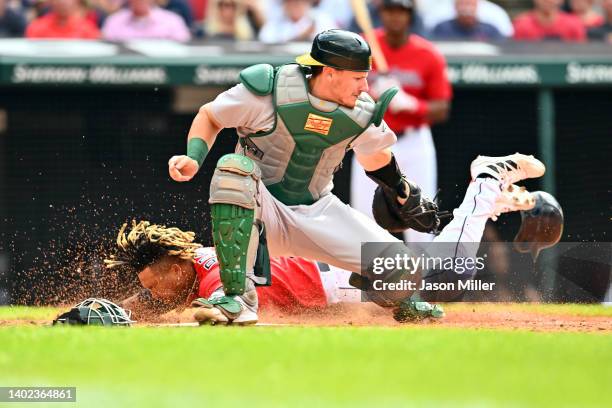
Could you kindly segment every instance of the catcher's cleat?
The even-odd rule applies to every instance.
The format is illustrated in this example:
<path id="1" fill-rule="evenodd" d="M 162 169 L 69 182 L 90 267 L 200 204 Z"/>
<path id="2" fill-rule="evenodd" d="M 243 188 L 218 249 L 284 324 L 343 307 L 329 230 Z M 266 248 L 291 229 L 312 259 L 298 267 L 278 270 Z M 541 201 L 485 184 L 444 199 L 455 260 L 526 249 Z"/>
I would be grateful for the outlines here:
<path id="1" fill-rule="evenodd" d="M 395 320 L 401 323 L 422 321 L 427 318 L 441 318 L 445 315 L 441 306 L 422 301 L 407 300 L 400 302 L 400 305 L 393 310 L 393 315 Z"/>
<path id="2" fill-rule="evenodd" d="M 524 179 L 541 177 L 545 172 L 545 166 L 542 162 L 531 155 L 525 155 L 518 153 L 512 155 L 499 157 L 479 156 L 471 163 L 470 172 L 473 180 L 480 176 L 489 176 L 499 181 L 505 186 L 512 184 Z"/>
<path id="3" fill-rule="evenodd" d="M 525 211 L 533 209 L 536 204 L 536 199 L 533 194 L 526 190 L 526 188 L 522 186 L 518 186 L 514 184 L 511 184 L 504 188 L 495 203 L 494 215 L 491 217 L 494 222 L 501 214 L 514 211 Z"/>
<path id="4" fill-rule="evenodd" d="M 257 296 L 255 290 L 248 292 L 241 296 L 225 296 L 217 292 L 208 299 L 198 298 L 192 302 L 192 307 L 198 308 L 194 313 L 194 318 L 201 325 L 207 324 L 212 325 L 225 325 L 229 324 L 242 325 L 247 325 L 256 324 L 258 320 L 257 309 Z"/>

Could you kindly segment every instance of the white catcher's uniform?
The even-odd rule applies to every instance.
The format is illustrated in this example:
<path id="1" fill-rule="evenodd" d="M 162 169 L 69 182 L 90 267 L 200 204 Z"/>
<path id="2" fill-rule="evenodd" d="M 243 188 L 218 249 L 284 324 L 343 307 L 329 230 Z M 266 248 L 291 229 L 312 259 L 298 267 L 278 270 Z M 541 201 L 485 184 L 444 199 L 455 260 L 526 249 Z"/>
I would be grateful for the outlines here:
<path id="1" fill-rule="evenodd" d="M 286 205 L 275 198 L 260 180 L 257 200 L 261 209 L 261 218 L 265 225 L 270 256 L 299 256 L 319 261 L 354 272 L 360 273 L 360 248 L 362 242 L 400 242 L 371 219 L 343 203 L 332 192 L 327 192 L 311 205 Z M 208 104 L 206 108 L 213 121 L 224 128 L 235 128 L 240 138 L 255 132 L 271 130 L 275 122 L 275 112 L 271 95 L 256 96 L 240 84 L 218 96 L 214 101 Z M 371 154 L 393 145 L 396 141 L 396 136 L 385 124 L 378 127 L 372 125 L 351 144 L 356 154 Z M 309 94 L 310 103 L 322 111 L 332 111 L 337 108 L 337 104 L 321 100 Z M 242 147 L 238 144 L 237 152 L 242 153 Z"/>
<path id="2" fill-rule="evenodd" d="M 271 256 L 299 256 L 323 262 L 353 272 L 360 273 L 360 255 L 362 242 L 400 242 L 366 215 L 341 202 L 336 196 L 329 192 L 323 195 L 311 205 L 286 205 L 275 198 L 260 180 L 258 187 L 257 200 L 261 209 L 260 217 L 265 224 L 268 247 Z M 275 113 L 271 96 L 256 96 L 240 84 L 221 94 L 212 102 L 206 105 L 209 116 L 221 127 L 236 129 L 240 137 L 259 131 L 270 130 L 274 124 Z M 479 242 L 487 220 L 493 213 L 495 202 L 500 193 L 499 182 L 489 179 L 479 180 L 470 184 L 463 203 L 454 212 L 455 218 L 435 240 L 439 242 Z M 371 126 L 351 144 L 356 154 L 370 154 L 395 144 L 396 136 L 384 123 L 379 127 Z M 309 95 L 311 103 L 320 110 L 335 109 L 336 105 Z M 475 257 L 476 253 L 460 255 Z M 236 151 L 243 152 L 239 144 Z"/>

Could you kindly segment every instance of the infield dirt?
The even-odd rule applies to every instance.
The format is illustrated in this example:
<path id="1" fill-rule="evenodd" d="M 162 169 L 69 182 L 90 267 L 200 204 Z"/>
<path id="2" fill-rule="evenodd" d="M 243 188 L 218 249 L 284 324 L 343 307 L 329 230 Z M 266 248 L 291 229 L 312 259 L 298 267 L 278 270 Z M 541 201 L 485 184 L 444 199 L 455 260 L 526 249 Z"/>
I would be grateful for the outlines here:
<path id="1" fill-rule="evenodd" d="M 392 318 L 390 311 L 369 303 L 336 305 L 322 310 L 310 310 L 299 313 L 268 309 L 260 313 L 260 323 L 313 326 L 379 326 L 394 327 L 415 326 L 515 330 L 546 331 L 571 331 L 612 333 L 612 315 L 592 315 L 560 311 L 556 312 L 535 307 L 531 311 L 529 305 L 495 304 L 461 304 L 445 305 L 446 315 L 443 319 L 427 319 L 416 323 L 400 324 Z M 181 313 L 171 312 L 159 319 L 141 324 L 176 323 L 186 323 L 193 322 L 191 310 L 187 309 Z"/>
<path id="2" fill-rule="evenodd" d="M 538 305 L 515 304 L 465 303 L 444 305 L 446 316 L 441 319 L 428 319 L 419 322 L 400 324 L 392 318 L 390 311 L 369 303 L 339 304 L 319 310 L 310 310 L 298 312 L 291 312 L 267 309 L 260 312 L 260 322 L 264 324 L 300 326 L 382 326 L 399 328 L 409 326 L 486 329 L 542 331 L 560 331 L 612 333 L 612 309 L 608 308 L 597 309 L 604 313 L 586 313 L 562 306 L 548 305 L 543 307 Z M 139 320 L 136 325 L 149 326 L 193 323 L 193 310 L 187 309 L 181 312 L 170 312 L 160 317 Z M 0 319 L 0 326 L 39 325 L 48 325 L 58 312 L 68 308 L 60 307 L 56 309 L 49 309 L 48 319 L 42 319 L 38 316 L 32 317 L 25 313 L 6 319 Z"/>

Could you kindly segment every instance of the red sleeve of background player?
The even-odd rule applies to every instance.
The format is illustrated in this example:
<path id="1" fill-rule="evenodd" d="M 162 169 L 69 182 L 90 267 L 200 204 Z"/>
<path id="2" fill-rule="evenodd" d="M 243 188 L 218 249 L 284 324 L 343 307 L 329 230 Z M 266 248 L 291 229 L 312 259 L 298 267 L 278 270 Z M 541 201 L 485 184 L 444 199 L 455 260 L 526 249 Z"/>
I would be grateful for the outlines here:
<path id="1" fill-rule="evenodd" d="M 426 82 L 426 94 L 428 100 L 444 100 L 449 101 L 452 97 L 452 87 L 447 75 L 447 65 L 444 56 L 436 50 L 432 48 L 432 54 L 431 63 Z"/>
<path id="2" fill-rule="evenodd" d="M 577 17 L 573 16 L 570 17 L 574 17 L 574 21 L 572 33 L 572 41 L 581 42 L 585 42 L 587 38 L 586 33 L 586 29 L 584 25 L 581 20 Z"/>
<path id="3" fill-rule="evenodd" d="M 536 36 L 531 28 L 530 24 L 529 15 L 525 13 L 526 14 L 521 14 L 515 18 L 513 23 L 514 33 L 514 39 L 519 40 L 530 40 L 535 38 Z"/>

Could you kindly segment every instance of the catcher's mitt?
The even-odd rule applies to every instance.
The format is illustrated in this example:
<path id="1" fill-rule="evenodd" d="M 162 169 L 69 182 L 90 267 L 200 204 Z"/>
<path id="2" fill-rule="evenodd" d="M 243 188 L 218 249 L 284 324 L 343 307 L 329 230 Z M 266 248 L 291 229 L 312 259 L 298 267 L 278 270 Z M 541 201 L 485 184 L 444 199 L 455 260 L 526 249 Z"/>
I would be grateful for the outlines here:
<path id="1" fill-rule="evenodd" d="M 448 212 L 439 210 L 437 204 L 433 201 L 427 198 L 421 196 L 421 191 L 418 186 L 404 179 L 405 183 L 401 183 L 398 188 L 399 191 L 383 186 L 379 185 L 375 192 L 373 202 L 373 215 L 378 225 L 393 233 L 402 232 L 409 228 L 419 232 L 430 233 L 438 233 L 441 218 L 449 216 Z M 408 200 L 402 205 L 397 201 L 398 196 L 405 197 L 408 195 Z M 410 189 L 408 194 L 405 190 L 406 186 Z"/>

